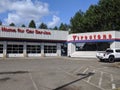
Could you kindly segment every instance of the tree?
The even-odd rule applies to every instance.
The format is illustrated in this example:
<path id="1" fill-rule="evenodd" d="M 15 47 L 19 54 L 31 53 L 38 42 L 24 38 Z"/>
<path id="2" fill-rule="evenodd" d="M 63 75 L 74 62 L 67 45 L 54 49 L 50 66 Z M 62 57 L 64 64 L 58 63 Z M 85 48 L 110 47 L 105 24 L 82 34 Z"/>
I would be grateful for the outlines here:
<path id="1" fill-rule="evenodd" d="M 100 29 L 101 25 L 100 27 L 101 23 L 100 25 L 101 21 L 100 18 L 102 17 L 99 17 L 99 15 L 100 13 L 97 5 L 91 5 L 84 15 L 84 19 L 83 23 L 84 25 L 83 29 L 87 31 L 88 32 L 96 31 Z"/>
<path id="2" fill-rule="evenodd" d="M 10 23 L 9 26 L 15 26 L 15 24 L 14 23 Z"/>
<path id="3" fill-rule="evenodd" d="M 66 32 L 69 28 L 69 25 L 61 23 L 59 29 L 60 30 L 66 30 Z"/>
<path id="4" fill-rule="evenodd" d="M 2 25 L 2 21 L 0 19 L 0 25 Z"/>
<path id="5" fill-rule="evenodd" d="M 23 23 L 21 26 L 22 27 L 26 27 Z"/>
<path id="6" fill-rule="evenodd" d="M 31 20 L 29 24 L 29 27 L 32 28 L 36 28 L 36 26 L 34 20 Z"/>
<path id="7" fill-rule="evenodd" d="M 104 22 L 103 23 L 102 29 L 105 30 L 113 30 L 114 29 L 119 30 L 120 28 L 120 18 L 119 20 L 120 12 L 120 0 L 100 0 L 98 4 L 100 11 L 101 9 L 101 13 L 102 19 L 100 19 Z"/>
<path id="8" fill-rule="evenodd" d="M 120 30 L 120 0 L 99 0 L 98 4 L 94 5 L 91 5 L 88 10 L 84 13 L 81 11 L 79 11 L 76 13 L 75 14 L 71 19 L 70 22 L 71 29 L 71 33 L 89 32 L 98 31 L 114 30 Z"/>
<path id="9" fill-rule="evenodd" d="M 52 29 L 54 30 L 58 30 L 58 27 L 56 26 Z"/>
<path id="10" fill-rule="evenodd" d="M 84 14 L 81 10 L 79 11 L 71 18 L 70 23 L 71 29 L 71 33 L 85 32 L 83 29 L 83 22 L 84 18 Z"/>
<path id="11" fill-rule="evenodd" d="M 45 23 L 41 23 L 39 27 L 41 29 L 48 29 L 47 25 Z"/>

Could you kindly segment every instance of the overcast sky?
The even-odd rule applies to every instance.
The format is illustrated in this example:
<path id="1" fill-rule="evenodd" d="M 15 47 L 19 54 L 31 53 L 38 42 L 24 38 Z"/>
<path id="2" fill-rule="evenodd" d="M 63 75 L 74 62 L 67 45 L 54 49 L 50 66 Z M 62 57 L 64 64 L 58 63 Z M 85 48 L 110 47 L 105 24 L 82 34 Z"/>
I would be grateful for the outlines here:
<path id="1" fill-rule="evenodd" d="M 61 22 L 64 23 L 69 24 L 70 18 L 74 16 L 74 15 L 78 10 L 82 10 L 84 12 L 88 9 L 91 4 L 97 4 L 99 0 L 0 0 L 0 20 L 2 21 L 3 25 L 8 25 L 13 22 L 14 23 L 18 26 L 22 26 L 20 25 L 25 24 L 27 27 L 28 25 L 28 23 L 32 20 L 34 20 L 38 27 L 41 23 L 42 22 L 48 25 L 49 28 L 53 28 L 55 26 L 59 26 Z"/>

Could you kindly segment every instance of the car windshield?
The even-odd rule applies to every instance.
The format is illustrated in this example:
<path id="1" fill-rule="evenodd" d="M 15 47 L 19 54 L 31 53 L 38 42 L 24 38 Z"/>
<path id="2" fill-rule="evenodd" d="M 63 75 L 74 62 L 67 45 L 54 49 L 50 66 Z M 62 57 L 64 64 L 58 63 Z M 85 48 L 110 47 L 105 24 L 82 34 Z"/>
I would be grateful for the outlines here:
<path id="1" fill-rule="evenodd" d="M 113 53 L 113 50 L 106 50 L 107 53 Z"/>

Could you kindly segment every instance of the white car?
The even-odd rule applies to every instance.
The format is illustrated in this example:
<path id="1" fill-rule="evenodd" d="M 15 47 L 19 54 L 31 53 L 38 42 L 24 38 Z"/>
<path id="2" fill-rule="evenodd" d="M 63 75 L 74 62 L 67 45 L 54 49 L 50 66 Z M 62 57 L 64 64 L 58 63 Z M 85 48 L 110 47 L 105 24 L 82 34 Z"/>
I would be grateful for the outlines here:
<path id="1" fill-rule="evenodd" d="M 113 62 L 117 59 L 120 59 L 120 48 L 109 48 L 104 52 L 97 52 L 96 57 L 101 61 L 109 60 L 107 61 L 112 62 Z"/>

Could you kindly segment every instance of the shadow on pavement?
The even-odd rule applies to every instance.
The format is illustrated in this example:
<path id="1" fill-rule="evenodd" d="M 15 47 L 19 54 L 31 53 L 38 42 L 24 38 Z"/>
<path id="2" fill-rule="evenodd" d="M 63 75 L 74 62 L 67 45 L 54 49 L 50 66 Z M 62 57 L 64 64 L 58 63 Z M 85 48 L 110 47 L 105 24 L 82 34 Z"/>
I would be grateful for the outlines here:
<path id="1" fill-rule="evenodd" d="M 87 74 L 80 74 L 82 73 L 78 74 L 80 73 L 76 74 L 79 75 L 84 76 L 82 77 L 81 78 L 68 83 L 58 87 L 52 90 L 64 90 L 64 88 L 70 85 L 79 81 L 88 77 L 92 75 L 94 75 L 94 73 L 90 72 Z M 65 90 L 67 90 L 66 88 Z M 68 88 L 68 90 L 69 90 L 69 89 Z"/>

